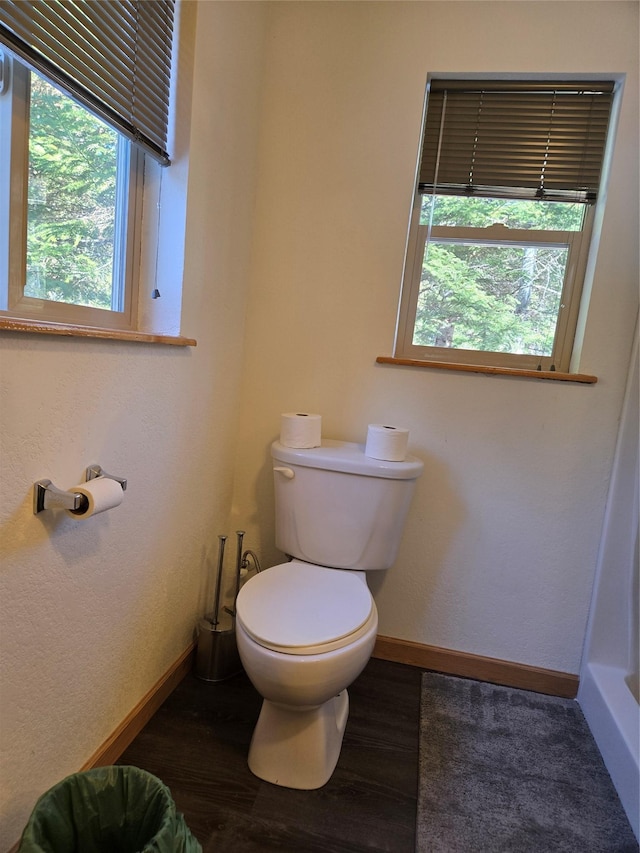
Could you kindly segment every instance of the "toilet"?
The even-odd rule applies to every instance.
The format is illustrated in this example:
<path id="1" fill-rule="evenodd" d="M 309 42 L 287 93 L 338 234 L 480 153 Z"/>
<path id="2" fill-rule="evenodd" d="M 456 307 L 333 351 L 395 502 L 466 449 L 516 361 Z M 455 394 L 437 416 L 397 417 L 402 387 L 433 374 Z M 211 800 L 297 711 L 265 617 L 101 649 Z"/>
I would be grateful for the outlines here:
<path id="1" fill-rule="evenodd" d="M 409 455 L 403 462 L 388 462 L 366 457 L 363 445 L 323 439 L 321 446 L 309 449 L 289 448 L 276 441 L 272 446 L 275 498 L 276 546 L 291 559 L 254 575 L 241 589 L 236 602 L 236 635 L 240 657 L 248 677 L 264 699 L 247 758 L 250 770 L 258 777 L 279 786 L 307 790 L 319 788 L 330 779 L 339 757 L 349 709 L 347 688 L 366 666 L 374 647 L 378 623 L 377 609 L 367 585 L 366 572 L 385 570 L 393 566 L 417 478 L 422 474 L 423 462 Z"/>

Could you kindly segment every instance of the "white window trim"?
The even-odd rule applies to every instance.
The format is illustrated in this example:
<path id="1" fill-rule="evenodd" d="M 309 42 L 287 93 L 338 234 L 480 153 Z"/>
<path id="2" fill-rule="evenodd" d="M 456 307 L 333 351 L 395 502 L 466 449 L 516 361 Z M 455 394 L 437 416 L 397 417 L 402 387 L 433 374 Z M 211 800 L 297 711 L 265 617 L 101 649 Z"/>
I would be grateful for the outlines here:
<path id="1" fill-rule="evenodd" d="M 581 300 L 581 291 L 586 269 L 594 216 L 594 205 L 586 205 L 582 230 L 572 232 L 513 230 L 499 224 L 487 228 L 431 226 L 419 224 L 421 209 L 421 193 L 415 194 L 407 246 L 404 276 L 393 355 L 397 358 L 520 368 L 526 370 L 557 370 L 566 372 L 569 367 Z M 433 242 L 493 242 L 497 245 L 526 245 L 542 246 L 557 244 L 567 245 L 569 249 L 553 350 L 551 356 L 546 356 L 464 349 L 459 348 L 415 345 L 413 340 L 422 270 L 424 250 L 427 239 Z"/>
<path id="2" fill-rule="evenodd" d="M 142 207 L 144 154 L 135 146 L 125 142 L 129 150 L 128 165 L 127 196 L 119 187 L 121 205 L 117 214 L 125 231 L 115 248 L 121 262 L 120 273 L 124 281 L 113 283 L 117 290 L 123 288 L 120 298 L 122 310 L 107 310 L 28 297 L 23 294 L 26 277 L 26 261 L 25 230 L 27 211 L 28 110 L 28 92 L 29 70 L 19 62 L 8 62 L 11 77 L 10 94 L 4 94 L 0 105 L 4 144 L 0 152 L 3 164 L 9 163 L 9 192 L 0 200 L 2 211 L 8 211 L 8 229 L 4 213 L 0 215 L 0 226 L 4 235 L 8 232 L 8 242 L 1 247 L 8 258 L 7 267 L 6 292 L 2 293 L 1 315 L 7 318 L 53 322 L 111 329 L 135 330 L 137 326 L 139 263 L 135 247 L 139 242 Z"/>

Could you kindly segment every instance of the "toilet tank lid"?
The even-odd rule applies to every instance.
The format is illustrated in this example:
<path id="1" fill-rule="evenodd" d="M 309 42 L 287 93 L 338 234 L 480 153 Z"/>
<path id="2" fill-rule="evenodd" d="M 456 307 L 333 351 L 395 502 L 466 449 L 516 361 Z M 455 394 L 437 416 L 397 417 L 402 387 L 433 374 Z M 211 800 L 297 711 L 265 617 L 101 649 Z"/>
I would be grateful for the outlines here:
<path id="1" fill-rule="evenodd" d="M 416 479 L 423 472 L 423 462 L 412 455 L 407 455 L 404 461 L 398 462 L 378 460 L 364 454 L 365 445 L 356 443 L 326 439 L 322 439 L 320 447 L 305 449 L 286 447 L 278 441 L 273 442 L 271 448 L 272 459 L 294 465 L 389 479 Z"/>

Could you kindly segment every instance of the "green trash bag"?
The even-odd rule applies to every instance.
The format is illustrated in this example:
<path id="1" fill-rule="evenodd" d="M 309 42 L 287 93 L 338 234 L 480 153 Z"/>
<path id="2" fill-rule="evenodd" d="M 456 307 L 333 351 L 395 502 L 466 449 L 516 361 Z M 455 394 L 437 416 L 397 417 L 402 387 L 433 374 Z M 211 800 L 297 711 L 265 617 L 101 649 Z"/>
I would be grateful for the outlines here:
<path id="1" fill-rule="evenodd" d="M 182 815 L 178 812 L 169 790 L 158 778 L 138 768 L 130 766 L 109 766 L 72 774 L 40 797 L 36 804 L 21 838 L 19 853 L 202 853 L 201 846 L 191 833 Z"/>

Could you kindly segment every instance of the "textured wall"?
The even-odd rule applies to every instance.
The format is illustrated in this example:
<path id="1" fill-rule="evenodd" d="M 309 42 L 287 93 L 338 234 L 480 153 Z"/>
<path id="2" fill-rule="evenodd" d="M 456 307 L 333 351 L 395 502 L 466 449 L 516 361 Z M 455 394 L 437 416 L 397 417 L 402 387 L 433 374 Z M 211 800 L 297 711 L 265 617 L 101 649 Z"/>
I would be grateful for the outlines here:
<path id="1" fill-rule="evenodd" d="M 195 349 L 9 334 L 0 337 L 1 379 L 0 528 L 1 736 L 0 850 L 7 850 L 17 839 L 38 794 L 83 765 L 193 639 L 193 629 L 211 594 L 206 581 L 206 555 L 215 559 L 218 533 L 228 530 L 237 426 L 254 179 L 262 31 L 260 10 L 244 9 L 244 4 L 198 4 L 182 332 L 199 340 Z M 121 507 L 80 523 L 59 512 L 32 515 L 31 484 L 45 476 L 64 489 L 83 479 L 84 467 L 94 461 L 130 480 Z M 182 138 L 179 149 L 183 158 L 187 149 Z M 193 55 L 194 45 L 186 42 L 185 51 Z M 186 171 L 180 159 L 174 172 Z"/>
<path id="2" fill-rule="evenodd" d="M 372 580 L 384 635 L 577 673 L 638 300 L 637 234 L 638 230 L 638 51 L 637 2 L 356 3 L 279 3 L 270 21 L 265 79 L 257 209 L 244 381 L 244 402 L 235 504 L 259 529 L 265 555 L 274 560 L 271 484 L 267 463 L 269 442 L 278 435 L 280 411 L 320 411 L 326 437 L 363 441 L 369 422 L 392 422 L 411 428 L 410 448 L 426 462 L 396 566 L 385 577 Z M 391 351 L 427 72 L 628 72 L 597 267 L 580 368 L 601 378 L 593 387 L 375 365 L 375 357 Z M 550 27 L 541 12 L 552 7 L 555 22 Z"/>

